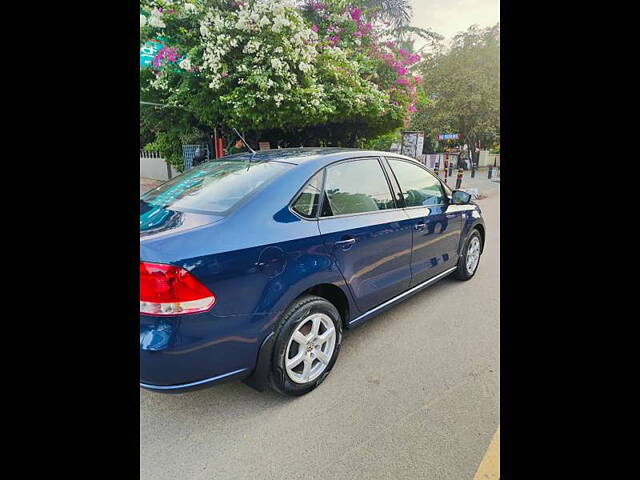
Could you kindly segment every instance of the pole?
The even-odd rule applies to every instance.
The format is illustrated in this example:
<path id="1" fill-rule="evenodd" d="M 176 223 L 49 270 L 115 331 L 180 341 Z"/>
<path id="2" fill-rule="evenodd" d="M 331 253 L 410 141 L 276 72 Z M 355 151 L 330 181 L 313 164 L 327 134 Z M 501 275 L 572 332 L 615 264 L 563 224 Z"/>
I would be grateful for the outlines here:
<path id="1" fill-rule="evenodd" d="M 460 188 L 462 180 L 464 170 L 461 168 L 459 168 L 458 171 L 456 182 L 456 187 L 454 188 L 458 189 Z"/>
<path id="2" fill-rule="evenodd" d="M 218 151 L 218 142 L 217 131 L 217 127 L 214 127 L 214 157 L 215 159 L 219 158 Z"/>
<path id="3" fill-rule="evenodd" d="M 448 153 L 445 153 L 444 166 L 444 182 L 446 185 L 447 181 L 448 161 Z"/>
<path id="4" fill-rule="evenodd" d="M 434 170 L 435 175 L 438 176 L 439 174 L 439 160 L 436 160 Z"/>
<path id="5" fill-rule="evenodd" d="M 488 171 L 488 179 L 491 179 L 492 178 L 492 174 L 493 166 L 490 165 Z"/>

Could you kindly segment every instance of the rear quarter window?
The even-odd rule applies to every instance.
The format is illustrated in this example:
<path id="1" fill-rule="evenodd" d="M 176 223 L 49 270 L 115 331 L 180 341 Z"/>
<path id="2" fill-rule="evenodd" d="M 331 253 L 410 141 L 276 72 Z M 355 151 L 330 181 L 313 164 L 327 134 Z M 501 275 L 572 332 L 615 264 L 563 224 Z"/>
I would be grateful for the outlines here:
<path id="1" fill-rule="evenodd" d="M 321 171 L 315 175 L 307 184 L 293 204 L 292 207 L 297 213 L 307 218 L 313 218 L 316 216 L 320 198 L 323 176 L 323 172 Z"/>

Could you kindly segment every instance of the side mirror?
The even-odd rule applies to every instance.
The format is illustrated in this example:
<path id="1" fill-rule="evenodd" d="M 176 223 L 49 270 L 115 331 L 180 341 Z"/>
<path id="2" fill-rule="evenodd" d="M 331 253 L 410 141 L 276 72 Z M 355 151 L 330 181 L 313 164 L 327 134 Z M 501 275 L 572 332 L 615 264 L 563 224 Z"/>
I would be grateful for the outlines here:
<path id="1" fill-rule="evenodd" d="M 457 205 L 462 205 L 467 204 L 470 202 L 471 198 L 471 194 L 468 193 L 461 190 L 454 190 L 452 194 L 452 204 Z"/>

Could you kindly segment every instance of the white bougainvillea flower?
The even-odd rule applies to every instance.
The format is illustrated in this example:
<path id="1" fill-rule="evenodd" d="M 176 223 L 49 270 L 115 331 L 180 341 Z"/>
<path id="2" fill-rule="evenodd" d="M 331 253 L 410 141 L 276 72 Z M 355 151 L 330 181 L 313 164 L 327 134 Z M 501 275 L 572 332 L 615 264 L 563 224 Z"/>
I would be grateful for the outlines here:
<path id="1" fill-rule="evenodd" d="M 270 21 L 266 15 L 263 15 L 261 19 L 260 18 L 259 26 L 262 27 L 263 27 L 270 24 Z"/>
<path id="2" fill-rule="evenodd" d="M 190 61 L 187 57 L 180 62 L 179 63 L 179 67 L 185 70 L 190 71 L 192 68 L 192 66 Z"/>
<path id="3" fill-rule="evenodd" d="M 154 8 L 151 13 L 151 15 L 149 19 L 148 20 L 149 25 L 159 28 L 163 28 L 166 26 L 162 19 L 161 18 L 162 13 L 158 8 Z"/>
<path id="4" fill-rule="evenodd" d="M 144 15 L 140 15 L 140 28 L 144 27 L 146 25 L 147 21 L 146 17 Z"/>

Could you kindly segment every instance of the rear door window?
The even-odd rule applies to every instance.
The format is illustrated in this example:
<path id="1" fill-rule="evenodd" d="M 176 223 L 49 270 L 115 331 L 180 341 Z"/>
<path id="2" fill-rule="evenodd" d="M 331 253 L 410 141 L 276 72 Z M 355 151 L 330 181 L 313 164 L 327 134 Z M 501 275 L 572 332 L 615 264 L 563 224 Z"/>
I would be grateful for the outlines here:
<path id="1" fill-rule="evenodd" d="M 292 166 L 290 164 L 275 162 L 221 161 L 211 161 L 193 168 L 141 196 L 142 201 L 153 206 L 160 206 L 173 210 L 221 214 L 226 212 L 241 201 L 247 198 L 259 189 L 265 186 L 276 177 Z"/>

